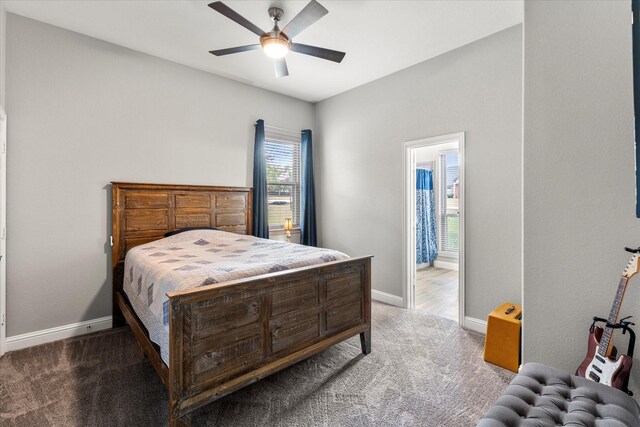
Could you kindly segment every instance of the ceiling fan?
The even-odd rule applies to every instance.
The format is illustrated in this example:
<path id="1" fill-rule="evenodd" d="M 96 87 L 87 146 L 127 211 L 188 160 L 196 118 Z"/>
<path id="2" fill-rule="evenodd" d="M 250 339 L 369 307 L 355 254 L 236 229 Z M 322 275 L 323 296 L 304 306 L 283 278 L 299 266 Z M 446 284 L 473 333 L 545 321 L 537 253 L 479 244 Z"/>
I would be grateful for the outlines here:
<path id="1" fill-rule="evenodd" d="M 258 49 L 262 47 L 266 55 L 274 59 L 275 77 L 281 77 L 289 75 L 285 57 L 290 51 L 308 55 L 335 62 L 340 64 L 346 53 L 338 51 L 297 43 L 293 43 L 292 39 L 329 12 L 321 5 L 316 0 L 312 0 L 281 30 L 278 25 L 284 13 L 282 9 L 273 6 L 267 10 L 274 24 L 272 31 L 265 32 L 220 1 L 210 3 L 209 7 L 256 34 L 260 37 L 259 44 L 254 44 L 210 51 L 212 55 L 221 56 Z"/>

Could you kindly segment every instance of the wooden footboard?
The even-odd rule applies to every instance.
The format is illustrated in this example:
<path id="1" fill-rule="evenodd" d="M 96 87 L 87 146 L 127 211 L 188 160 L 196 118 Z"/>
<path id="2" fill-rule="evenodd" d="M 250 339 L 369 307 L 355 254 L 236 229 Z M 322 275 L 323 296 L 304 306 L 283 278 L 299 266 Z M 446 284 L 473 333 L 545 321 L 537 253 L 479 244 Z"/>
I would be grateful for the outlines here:
<path id="1" fill-rule="evenodd" d="M 364 354 L 370 353 L 371 321 L 371 257 L 363 257 L 308 267 L 177 292 L 169 293 L 170 307 L 170 324 L 169 409 L 171 425 L 187 425 L 193 410 L 321 351 L 332 345 L 360 333 Z"/>

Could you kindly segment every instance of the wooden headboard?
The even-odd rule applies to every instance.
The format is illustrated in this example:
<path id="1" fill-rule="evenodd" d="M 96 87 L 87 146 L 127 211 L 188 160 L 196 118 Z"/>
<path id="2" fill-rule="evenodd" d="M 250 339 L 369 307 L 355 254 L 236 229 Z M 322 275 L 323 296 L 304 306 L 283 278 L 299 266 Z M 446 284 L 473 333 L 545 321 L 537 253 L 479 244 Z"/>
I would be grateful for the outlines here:
<path id="1" fill-rule="evenodd" d="M 215 227 L 225 231 L 241 234 L 252 234 L 252 189 L 241 187 L 226 187 L 130 183 L 112 182 L 112 228 L 113 250 L 112 263 L 113 267 L 124 261 L 127 251 L 135 246 L 163 238 L 166 232 L 188 227 Z"/>

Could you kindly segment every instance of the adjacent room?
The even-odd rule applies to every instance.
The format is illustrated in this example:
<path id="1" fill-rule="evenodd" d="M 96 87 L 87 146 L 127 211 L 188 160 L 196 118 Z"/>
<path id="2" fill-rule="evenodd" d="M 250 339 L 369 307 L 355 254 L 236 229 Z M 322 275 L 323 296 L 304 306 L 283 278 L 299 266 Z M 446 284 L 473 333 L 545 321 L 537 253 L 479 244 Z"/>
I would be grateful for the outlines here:
<path id="1" fill-rule="evenodd" d="M 412 149 L 415 161 L 411 169 L 415 171 L 415 203 L 410 203 L 408 210 L 415 213 L 415 228 L 416 236 L 415 277 L 409 289 L 414 292 L 415 308 L 431 314 L 459 322 L 459 264 L 461 245 L 460 225 L 462 188 L 459 137 L 452 137 L 453 141 L 443 142 L 430 140 L 417 142 L 421 145 Z"/>
<path id="2" fill-rule="evenodd" d="M 0 426 L 481 426 L 640 426 L 640 376 L 633 332 L 640 307 L 640 235 L 636 137 L 640 128 L 640 4 L 639 0 L 418 0 L 414 1 L 264 0 L 0 0 Z"/>

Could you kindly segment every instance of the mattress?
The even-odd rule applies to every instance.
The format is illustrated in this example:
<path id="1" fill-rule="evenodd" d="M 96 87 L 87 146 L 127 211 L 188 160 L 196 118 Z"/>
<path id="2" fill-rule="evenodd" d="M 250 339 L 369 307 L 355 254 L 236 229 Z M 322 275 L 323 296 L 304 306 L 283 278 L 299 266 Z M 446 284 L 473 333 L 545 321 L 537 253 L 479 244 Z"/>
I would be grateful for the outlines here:
<path id="1" fill-rule="evenodd" d="M 349 258 L 344 254 L 334 250 L 324 249 L 230 233 L 216 230 L 191 230 L 133 248 L 126 254 L 123 288 L 132 307 L 148 331 L 151 341 L 159 345 L 161 356 L 165 363 L 169 365 L 169 331 L 168 300 L 166 293 L 296 268 Z"/>

